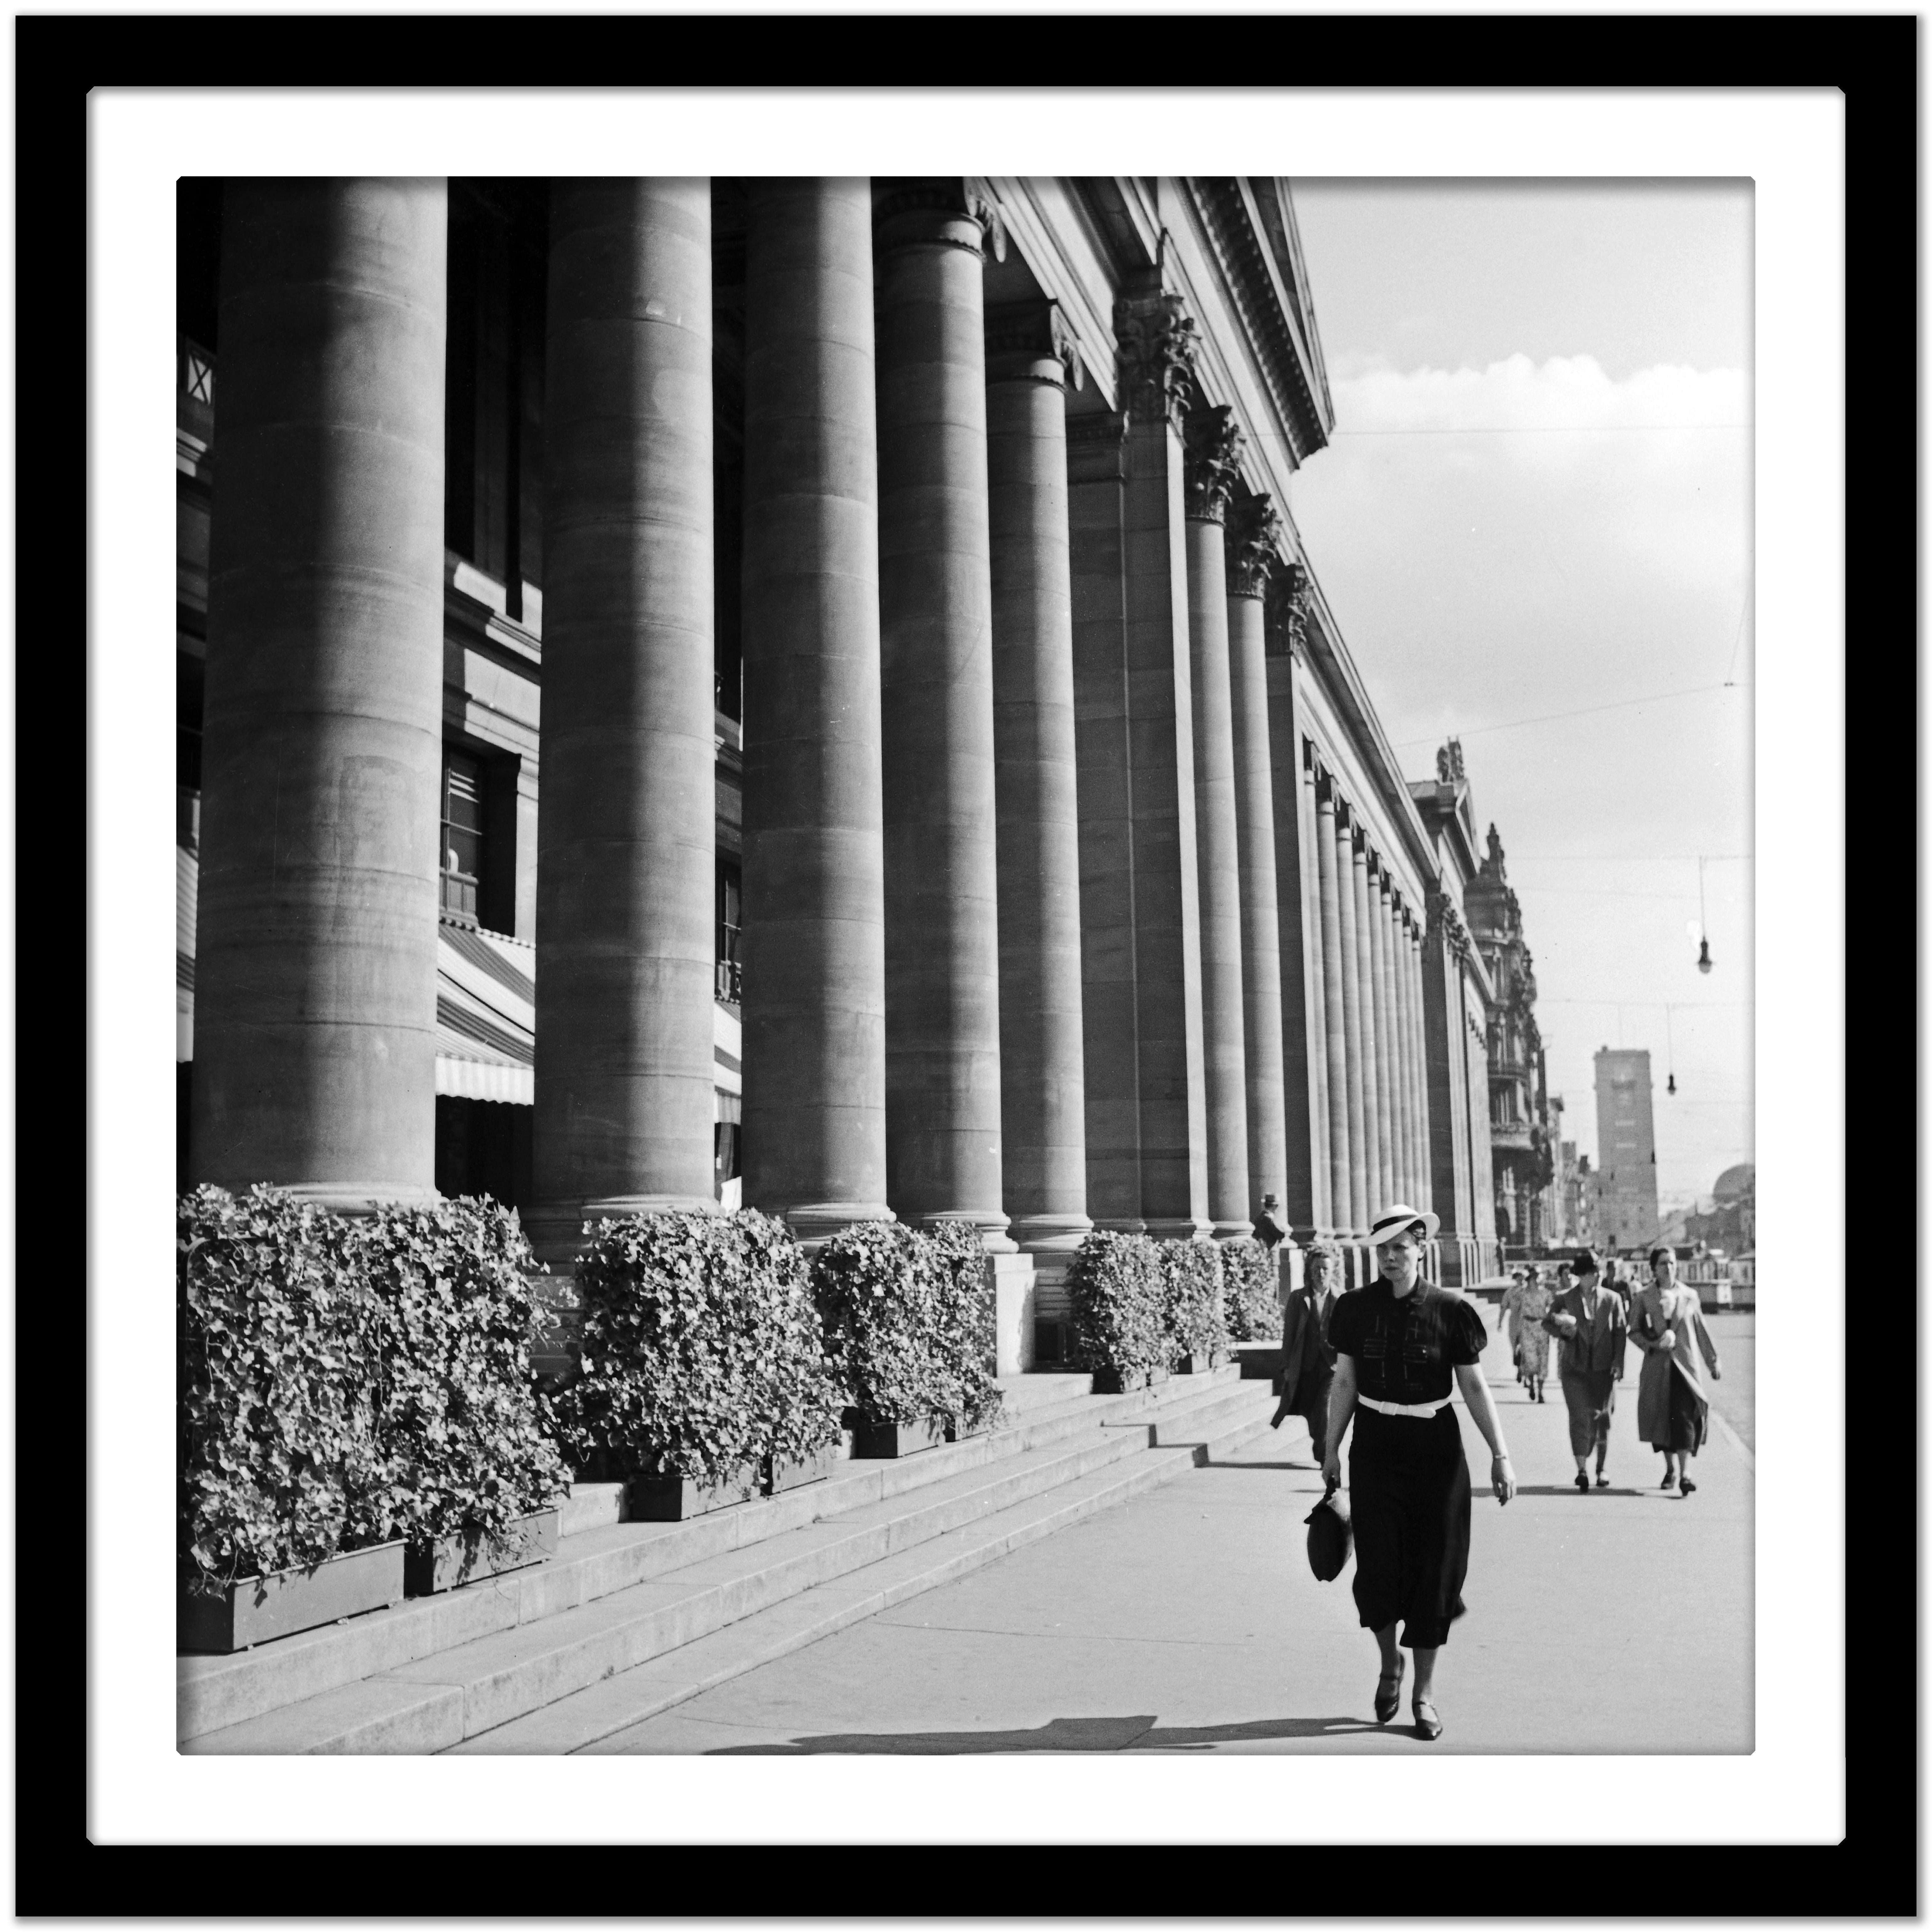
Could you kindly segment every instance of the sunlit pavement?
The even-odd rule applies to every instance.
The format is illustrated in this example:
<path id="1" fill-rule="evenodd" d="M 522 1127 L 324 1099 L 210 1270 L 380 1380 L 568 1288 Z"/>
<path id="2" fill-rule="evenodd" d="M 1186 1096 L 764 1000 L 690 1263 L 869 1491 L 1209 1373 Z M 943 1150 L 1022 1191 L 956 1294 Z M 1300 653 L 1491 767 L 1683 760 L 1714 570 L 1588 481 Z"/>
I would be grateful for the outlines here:
<path id="1" fill-rule="evenodd" d="M 1466 1414 L 1460 1417 L 1476 1494 L 1467 1605 L 1437 1667 L 1436 1700 L 1445 1732 L 1432 1744 L 1414 1736 L 1406 1702 L 1391 1726 L 1373 1724 L 1376 1647 L 1357 1622 L 1349 1582 L 1316 1582 L 1304 1559 L 1303 1520 L 1322 1489 L 1298 1422 L 1250 1444 L 1228 1464 L 1200 1469 L 601 1742 L 597 1753 L 935 1753 L 1110 1750 L 1736 1753 L 1752 1748 L 1750 1316 L 1718 1315 L 1711 1327 L 1731 1374 L 1718 1388 L 1719 1415 L 1693 1468 L 1694 1496 L 1659 1490 L 1663 1459 L 1636 1438 L 1636 1352 L 1618 1392 L 1606 1490 L 1576 1492 L 1561 1392 L 1552 1375 L 1542 1406 L 1526 1400 L 1498 1336 L 1485 1358 L 1522 1489 L 1505 1509 L 1488 1492 L 1488 1453 Z"/>

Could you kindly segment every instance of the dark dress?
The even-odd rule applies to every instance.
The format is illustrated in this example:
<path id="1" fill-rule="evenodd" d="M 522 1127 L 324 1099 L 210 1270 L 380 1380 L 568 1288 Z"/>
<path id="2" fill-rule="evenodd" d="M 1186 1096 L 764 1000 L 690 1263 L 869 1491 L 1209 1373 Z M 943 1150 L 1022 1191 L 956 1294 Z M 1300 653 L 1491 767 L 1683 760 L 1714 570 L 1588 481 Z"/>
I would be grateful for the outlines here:
<path id="1" fill-rule="evenodd" d="M 1465 1612 L 1460 1593 L 1468 1564 L 1472 1487 L 1454 1406 L 1444 1406 L 1431 1418 L 1388 1415 L 1358 1403 L 1348 1471 L 1356 1562 L 1354 1593 L 1362 1626 L 1377 1630 L 1402 1618 L 1401 1645 L 1413 1648 L 1438 1647 L 1446 1642 L 1450 1622 Z M 1440 1400 L 1450 1394 L 1455 1367 L 1479 1361 L 1487 1339 L 1481 1316 L 1472 1304 L 1424 1282 L 1400 1299 L 1380 1280 L 1338 1301 L 1330 1318 L 1330 1345 L 1355 1361 L 1358 1396 L 1410 1405 Z"/>

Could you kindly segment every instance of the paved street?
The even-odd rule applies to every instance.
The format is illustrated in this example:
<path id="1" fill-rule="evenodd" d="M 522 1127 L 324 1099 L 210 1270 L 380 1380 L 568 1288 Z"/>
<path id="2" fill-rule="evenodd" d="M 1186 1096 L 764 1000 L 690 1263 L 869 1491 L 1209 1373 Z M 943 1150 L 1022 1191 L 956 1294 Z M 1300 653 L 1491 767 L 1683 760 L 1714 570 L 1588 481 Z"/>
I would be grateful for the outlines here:
<path id="1" fill-rule="evenodd" d="M 1358 1626 L 1348 1582 L 1316 1583 L 1304 1558 L 1302 1521 L 1322 1488 L 1298 1423 L 1250 1444 L 1228 1464 L 1199 1470 L 601 1742 L 596 1752 L 772 1754 L 1156 1750 L 1245 1752 L 1746 1752 L 1752 1748 L 1750 1465 L 1752 1316 L 1721 1315 L 1712 1327 L 1727 1374 L 1717 1394 L 1735 1436 L 1714 1422 L 1689 1499 L 1658 1491 L 1662 1459 L 1635 1438 L 1636 1354 L 1619 1393 L 1607 1491 L 1576 1493 L 1559 1390 L 1541 1406 L 1525 1402 L 1499 1339 L 1486 1360 L 1522 1490 L 1505 1510 L 1486 1493 L 1487 1454 L 1466 1415 L 1461 1418 L 1477 1492 L 1467 1606 L 1437 1670 L 1443 1738 L 1426 1745 L 1408 1730 L 1406 1701 L 1396 1726 L 1378 1730 L 1369 1710 L 1377 1666 L 1372 1640 Z"/>

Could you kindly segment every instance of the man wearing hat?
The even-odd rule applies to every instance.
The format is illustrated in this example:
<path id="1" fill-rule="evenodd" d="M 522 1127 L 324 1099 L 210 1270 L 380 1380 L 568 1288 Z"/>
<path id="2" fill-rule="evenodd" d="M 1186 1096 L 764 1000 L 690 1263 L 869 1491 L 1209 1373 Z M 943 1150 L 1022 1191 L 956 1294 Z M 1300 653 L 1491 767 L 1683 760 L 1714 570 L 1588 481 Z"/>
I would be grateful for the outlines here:
<path id="1" fill-rule="evenodd" d="M 1290 1293 L 1285 1306 L 1280 1400 L 1270 1425 L 1276 1428 L 1290 1414 L 1301 1415 L 1308 1426 L 1314 1459 L 1318 1466 L 1325 1458 L 1328 1413 L 1336 1354 L 1327 1340 L 1328 1321 L 1339 1292 L 1340 1251 L 1332 1241 L 1318 1240 L 1311 1244 L 1304 1261 L 1304 1286 Z"/>
<path id="2" fill-rule="evenodd" d="M 1587 1468 L 1594 1446 L 1598 1488 L 1609 1487 L 1605 1468 L 1616 1383 L 1623 1377 L 1628 1320 L 1622 1298 L 1601 1282 L 1598 1261 L 1592 1250 L 1581 1250 L 1570 1264 L 1572 1282 L 1558 1292 L 1543 1324 L 1562 1342 L 1558 1373 L 1568 1413 L 1570 1448 L 1576 1466 L 1576 1487 L 1587 1494 L 1591 1485 Z"/>

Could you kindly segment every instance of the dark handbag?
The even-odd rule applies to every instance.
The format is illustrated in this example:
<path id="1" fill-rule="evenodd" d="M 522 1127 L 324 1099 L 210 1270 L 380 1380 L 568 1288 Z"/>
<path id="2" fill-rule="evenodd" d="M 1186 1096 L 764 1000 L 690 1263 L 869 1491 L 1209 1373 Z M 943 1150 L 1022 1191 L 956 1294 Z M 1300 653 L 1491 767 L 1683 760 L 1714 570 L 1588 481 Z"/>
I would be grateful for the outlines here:
<path id="1" fill-rule="evenodd" d="M 1337 1486 L 1330 1484 L 1307 1518 L 1306 1551 L 1311 1571 L 1319 1582 L 1334 1580 L 1345 1568 L 1351 1550 L 1352 1533 L 1346 1499 L 1339 1494 Z"/>

